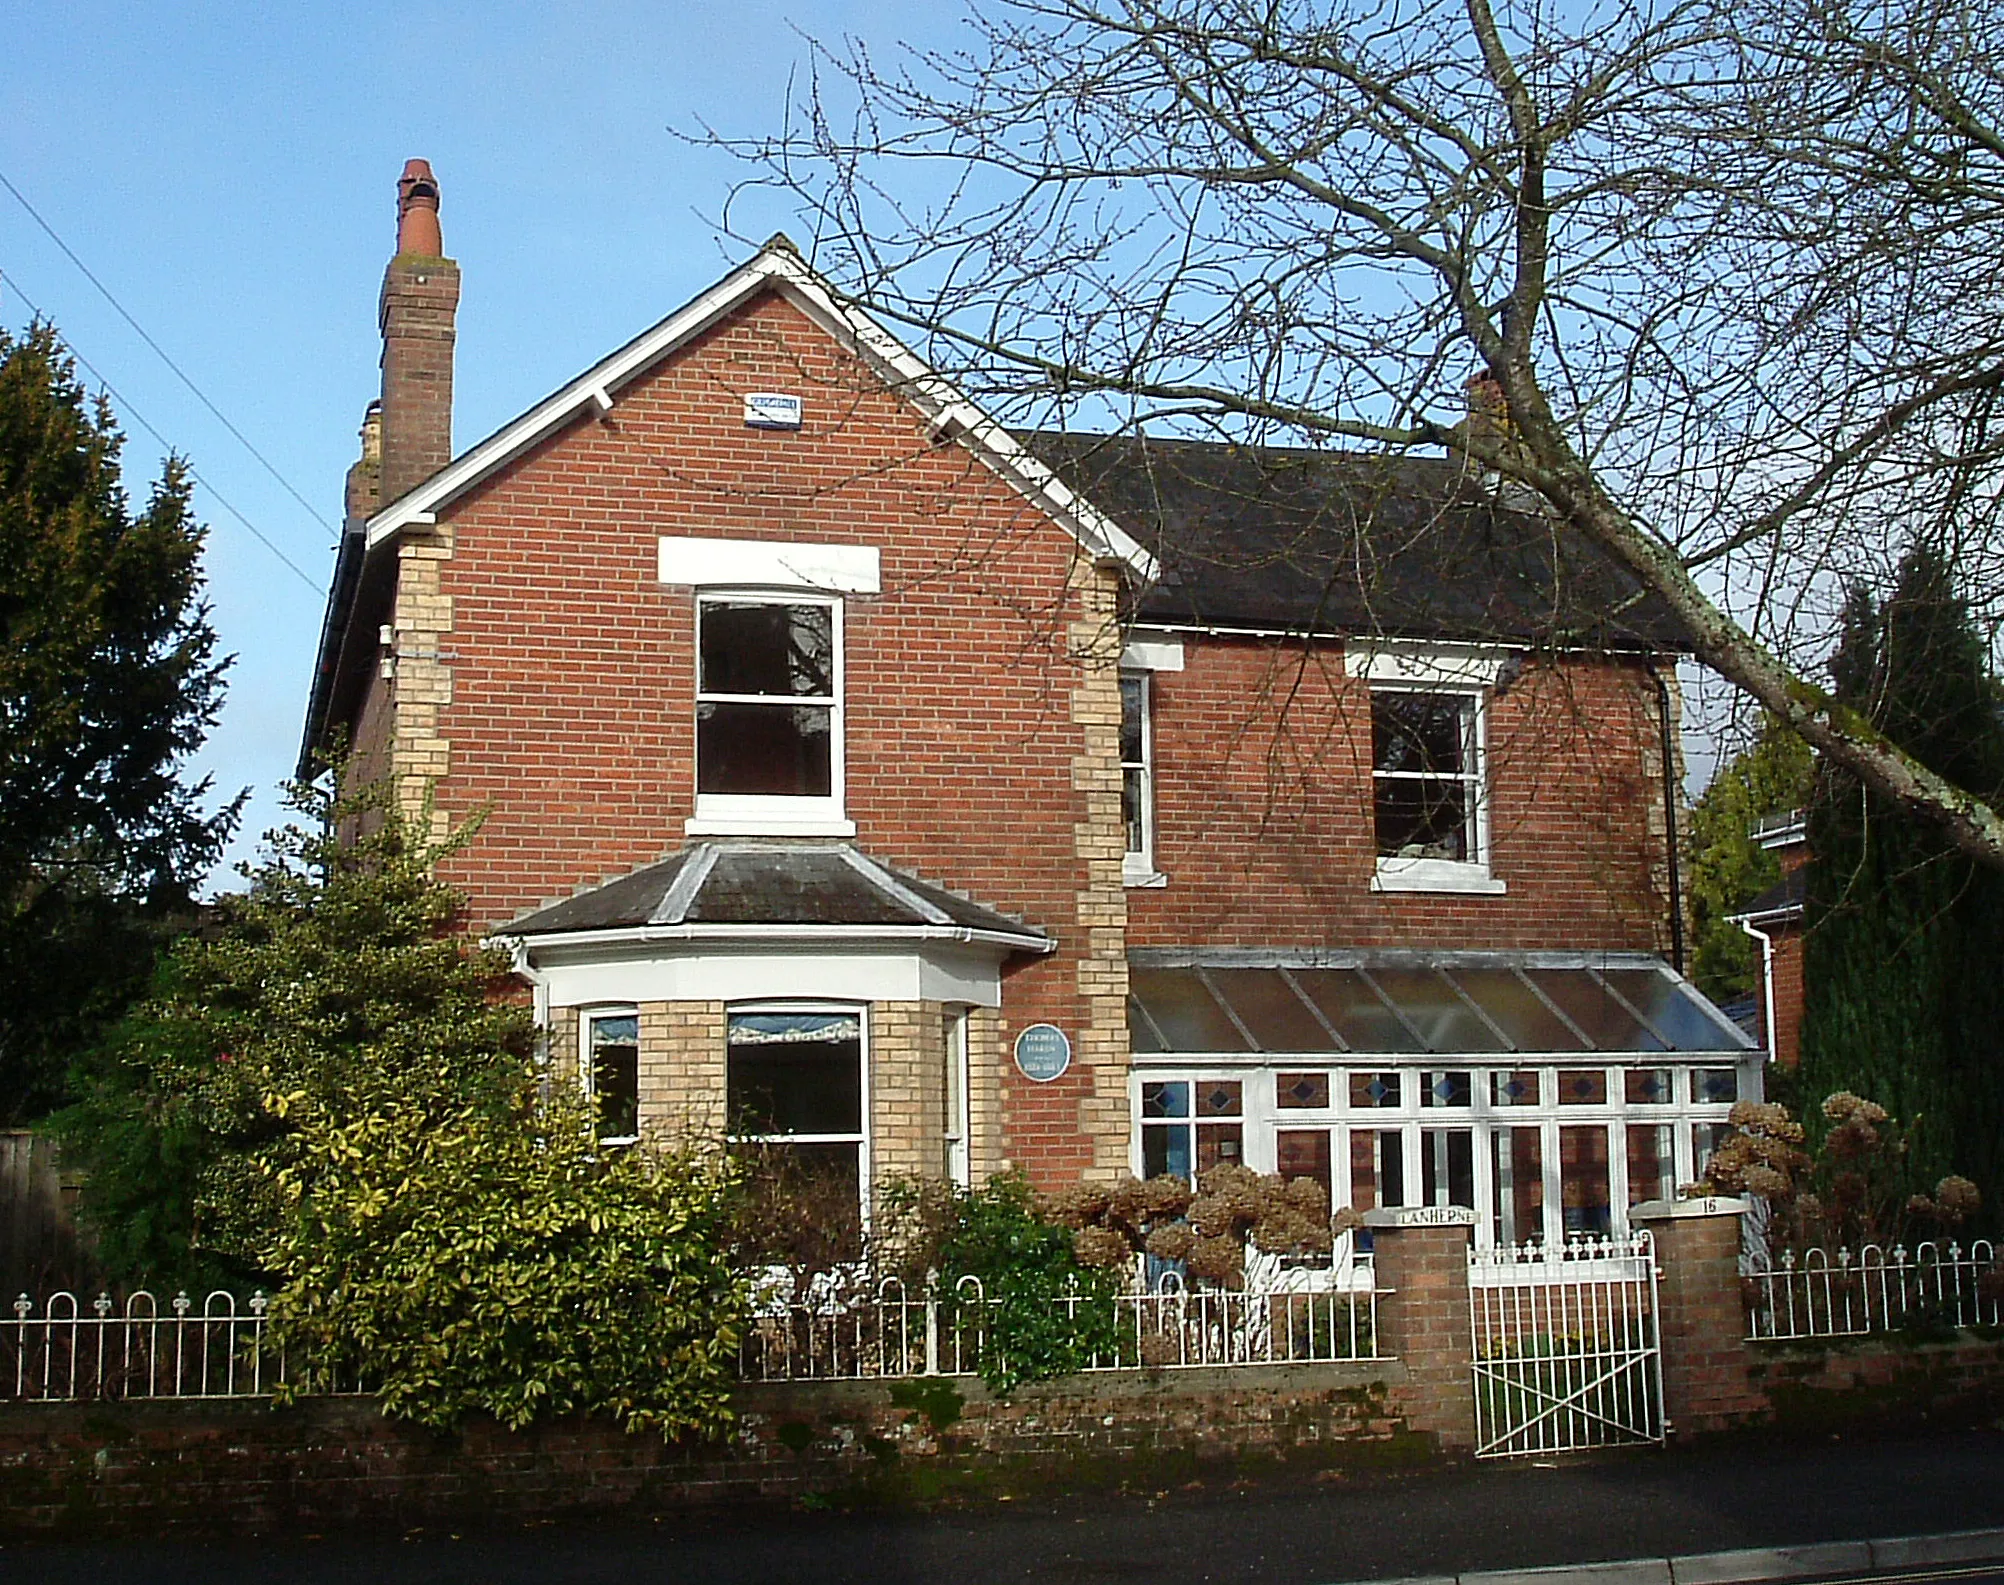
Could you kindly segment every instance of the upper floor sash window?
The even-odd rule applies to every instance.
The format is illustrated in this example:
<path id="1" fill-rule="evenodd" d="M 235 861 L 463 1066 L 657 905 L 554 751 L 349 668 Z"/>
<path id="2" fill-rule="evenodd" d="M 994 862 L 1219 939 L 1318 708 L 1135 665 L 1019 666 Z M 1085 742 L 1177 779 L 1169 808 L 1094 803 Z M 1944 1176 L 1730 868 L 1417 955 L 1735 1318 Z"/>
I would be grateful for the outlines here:
<path id="1" fill-rule="evenodd" d="M 696 712 L 697 826 L 789 831 L 843 820 L 842 610 L 840 601 L 826 596 L 735 594 L 703 595 L 697 605 L 698 640 Z"/>

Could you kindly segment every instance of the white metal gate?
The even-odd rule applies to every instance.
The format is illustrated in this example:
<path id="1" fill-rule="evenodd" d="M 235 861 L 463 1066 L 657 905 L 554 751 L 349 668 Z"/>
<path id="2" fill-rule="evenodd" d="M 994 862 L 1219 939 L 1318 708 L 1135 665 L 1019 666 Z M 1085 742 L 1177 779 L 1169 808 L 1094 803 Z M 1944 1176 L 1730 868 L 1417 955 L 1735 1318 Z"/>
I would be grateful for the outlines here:
<path id="1" fill-rule="evenodd" d="M 1472 1323 L 1472 1368 L 1478 1457 L 1519 1456 L 1625 1444 L 1660 1443 L 1664 1436 L 1655 1259 L 1651 1237 L 1645 1230 L 1625 1239 L 1581 1239 L 1556 1250 L 1530 1245 L 1470 1251 L 1468 1269 Z"/>

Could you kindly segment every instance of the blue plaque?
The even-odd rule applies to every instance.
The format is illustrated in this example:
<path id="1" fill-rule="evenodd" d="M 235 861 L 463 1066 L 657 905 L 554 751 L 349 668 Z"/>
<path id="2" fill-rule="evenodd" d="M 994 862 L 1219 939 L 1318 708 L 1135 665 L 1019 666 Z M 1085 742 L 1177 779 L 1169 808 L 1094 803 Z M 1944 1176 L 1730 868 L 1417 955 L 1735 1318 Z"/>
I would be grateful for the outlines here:
<path id="1" fill-rule="evenodd" d="M 1072 1053 L 1071 1043 L 1063 1031 L 1052 1024 L 1036 1024 L 1023 1029 L 1017 1037 L 1014 1046 L 1014 1059 L 1019 1070 L 1026 1078 L 1039 1083 L 1047 1083 L 1059 1078 L 1069 1069 Z"/>

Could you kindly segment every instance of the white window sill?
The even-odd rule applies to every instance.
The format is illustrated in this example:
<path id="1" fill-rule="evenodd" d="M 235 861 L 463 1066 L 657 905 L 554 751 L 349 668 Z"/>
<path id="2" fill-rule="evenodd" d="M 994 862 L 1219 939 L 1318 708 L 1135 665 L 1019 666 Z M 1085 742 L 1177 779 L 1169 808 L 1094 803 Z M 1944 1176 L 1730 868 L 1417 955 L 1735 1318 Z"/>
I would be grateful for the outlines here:
<path id="1" fill-rule="evenodd" d="M 1158 871 L 1142 856 L 1130 853 L 1123 857 L 1123 885 L 1130 888 L 1160 889 L 1168 886 L 1169 877 Z"/>
<path id="2" fill-rule="evenodd" d="M 749 836 L 850 838 L 856 835 L 856 823 L 847 819 L 787 819 L 745 816 L 741 817 L 691 817 L 684 822 L 685 836 Z"/>
<path id="3" fill-rule="evenodd" d="M 1492 876 L 1485 865 L 1437 859 L 1380 859 L 1370 887 L 1373 892 L 1481 895 L 1504 895 L 1507 891 L 1506 882 Z"/>

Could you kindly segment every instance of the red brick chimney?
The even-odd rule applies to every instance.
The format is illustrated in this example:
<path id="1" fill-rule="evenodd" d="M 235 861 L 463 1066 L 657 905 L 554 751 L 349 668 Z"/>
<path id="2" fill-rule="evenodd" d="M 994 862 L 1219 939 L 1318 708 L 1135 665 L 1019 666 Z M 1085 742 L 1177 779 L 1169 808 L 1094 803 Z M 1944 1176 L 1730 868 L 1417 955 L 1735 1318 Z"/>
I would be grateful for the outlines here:
<path id="1" fill-rule="evenodd" d="M 427 161 L 411 159 L 399 182 L 397 251 L 386 269 L 379 305 L 382 351 L 380 502 L 391 503 L 451 460 L 451 415 L 454 324 L 461 283 L 457 264 L 444 257 L 438 215 L 440 190 Z"/>
<path id="2" fill-rule="evenodd" d="M 345 487 L 345 511 L 347 516 L 366 518 L 374 515 L 381 505 L 381 401 L 371 401 L 366 409 L 360 432 L 361 449 L 359 458 L 348 471 Z"/>

